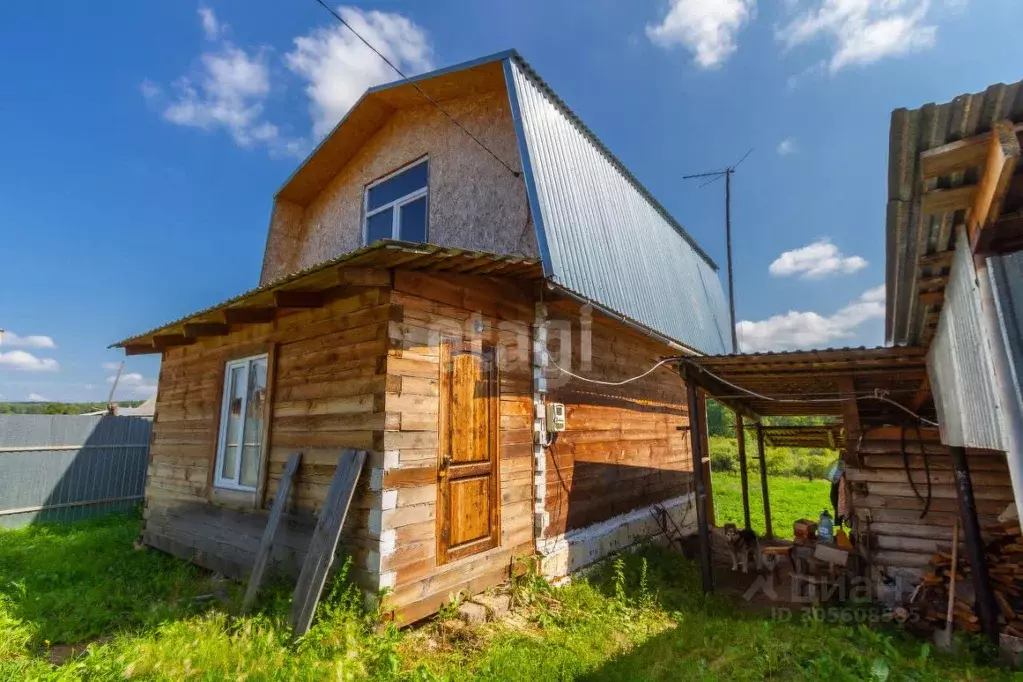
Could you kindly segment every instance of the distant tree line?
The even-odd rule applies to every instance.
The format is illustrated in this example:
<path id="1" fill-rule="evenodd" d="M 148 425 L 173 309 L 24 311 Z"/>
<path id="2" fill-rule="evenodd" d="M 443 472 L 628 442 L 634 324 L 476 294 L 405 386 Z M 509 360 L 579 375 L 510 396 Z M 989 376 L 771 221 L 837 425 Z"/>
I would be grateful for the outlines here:
<path id="1" fill-rule="evenodd" d="M 59 414 L 76 415 L 94 412 L 107 409 L 107 402 L 88 402 L 76 403 L 54 402 L 0 402 L 0 414 L 42 414 L 55 415 Z M 138 407 L 144 400 L 129 400 L 127 401 L 116 401 L 120 407 Z"/>
<path id="2" fill-rule="evenodd" d="M 823 478 L 830 465 L 838 456 L 837 451 L 817 448 L 783 448 L 767 445 L 765 449 L 765 458 L 768 474 L 775 475 L 804 477 L 810 480 Z M 738 450 L 735 427 L 735 415 L 733 411 L 720 403 L 711 399 L 707 401 L 707 416 L 711 467 L 713 471 L 737 473 L 739 469 Z M 828 423 L 832 420 L 827 417 L 816 416 L 812 417 L 765 417 L 763 421 L 765 425 L 783 426 L 790 425 L 815 425 Z M 745 434 L 748 471 L 759 472 L 759 464 L 755 430 L 747 428 Z"/>

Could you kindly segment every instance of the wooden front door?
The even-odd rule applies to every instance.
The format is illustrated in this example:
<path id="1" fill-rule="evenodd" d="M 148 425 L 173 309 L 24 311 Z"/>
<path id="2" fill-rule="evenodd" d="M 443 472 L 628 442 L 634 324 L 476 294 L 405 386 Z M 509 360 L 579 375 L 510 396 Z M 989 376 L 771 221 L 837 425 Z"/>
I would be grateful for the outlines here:
<path id="1" fill-rule="evenodd" d="M 438 563 L 443 563 L 489 549 L 499 544 L 499 474 L 498 461 L 499 399 L 496 357 L 492 345 L 474 349 L 462 342 L 448 341 L 441 344 L 440 357 L 439 407 L 438 526 Z"/>

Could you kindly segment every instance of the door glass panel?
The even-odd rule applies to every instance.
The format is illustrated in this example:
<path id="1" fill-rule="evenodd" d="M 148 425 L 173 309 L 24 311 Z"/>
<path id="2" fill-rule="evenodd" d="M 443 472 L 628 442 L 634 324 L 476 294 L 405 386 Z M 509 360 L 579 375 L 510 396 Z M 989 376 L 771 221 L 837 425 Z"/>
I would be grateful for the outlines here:
<path id="1" fill-rule="evenodd" d="M 246 414 L 244 424 L 244 437 L 241 455 L 241 468 L 239 483 L 244 486 L 255 487 L 258 483 L 260 454 L 266 391 L 266 359 L 252 361 L 249 371 L 246 404 Z"/>
<path id="2" fill-rule="evenodd" d="M 381 239 L 391 239 L 393 234 L 393 207 L 386 210 L 368 217 L 366 223 L 366 245 L 369 245 Z"/>
<path id="3" fill-rule="evenodd" d="M 424 188 L 427 186 L 427 162 L 424 161 L 368 189 L 367 210 L 371 211 Z"/>
<path id="4" fill-rule="evenodd" d="M 405 241 L 420 243 L 426 243 L 427 209 L 427 200 L 425 196 L 400 206 L 399 226 L 400 238 Z"/>
<path id="5" fill-rule="evenodd" d="M 243 398 L 245 389 L 245 368 L 242 364 L 230 369 L 228 376 L 228 405 L 226 419 L 224 456 L 221 471 L 221 478 L 236 479 L 240 449 L 241 429 L 243 420 L 242 409 Z"/>

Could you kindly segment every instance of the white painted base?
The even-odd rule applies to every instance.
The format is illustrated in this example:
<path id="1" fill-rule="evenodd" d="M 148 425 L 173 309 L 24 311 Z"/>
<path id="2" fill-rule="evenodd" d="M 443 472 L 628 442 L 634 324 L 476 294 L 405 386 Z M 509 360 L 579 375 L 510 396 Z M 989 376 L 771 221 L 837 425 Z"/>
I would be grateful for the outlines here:
<path id="1" fill-rule="evenodd" d="M 663 535 L 660 526 L 651 513 L 651 505 L 608 520 L 543 541 L 541 549 L 543 574 L 549 579 L 558 579 L 575 572 L 614 553 L 625 549 L 643 539 L 654 539 Z M 697 523 L 694 505 L 695 496 L 691 493 L 660 502 L 676 525 L 668 523 L 668 527 L 674 532 L 676 526 L 683 535 L 695 532 Z"/>

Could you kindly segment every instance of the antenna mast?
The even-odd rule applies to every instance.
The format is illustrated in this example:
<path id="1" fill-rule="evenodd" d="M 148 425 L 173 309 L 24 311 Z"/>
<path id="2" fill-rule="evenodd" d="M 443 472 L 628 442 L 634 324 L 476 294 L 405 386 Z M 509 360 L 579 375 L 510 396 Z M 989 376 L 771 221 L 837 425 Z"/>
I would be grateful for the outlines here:
<path id="1" fill-rule="evenodd" d="M 731 227 L 731 178 L 737 167 L 753 152 L 752 147 L 739 161 L 721 170 L 682 176 L 684 180 L 704 178 L 710 178 L 700 186 L 701 188 L 714 182 L 722 177 L 725 177 L 725 217 L 726 239 L 727 267 L 731 332 L 732 352 L 737 354 L 738 350 L 735 309 L 732 248 Z"/>

